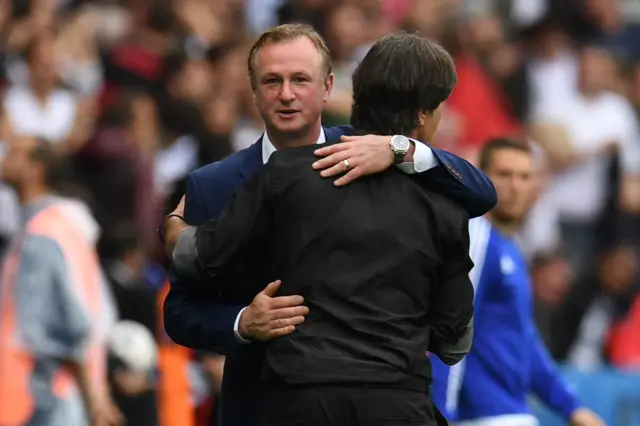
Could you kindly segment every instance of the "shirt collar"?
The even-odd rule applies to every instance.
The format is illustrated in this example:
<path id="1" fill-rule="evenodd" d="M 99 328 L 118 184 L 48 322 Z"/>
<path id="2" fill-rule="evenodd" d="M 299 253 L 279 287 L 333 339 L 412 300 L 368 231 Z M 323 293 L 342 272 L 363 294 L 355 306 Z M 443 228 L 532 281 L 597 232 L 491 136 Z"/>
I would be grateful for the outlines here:
<path id="1" fill-rule="evenodd" d="M 264 131 L 262 139 L 262 155 L 263 163 L 266 164 L 272 154 L 277 150 L 270 140 L 267 133 Z M 316 143 L 318 144 L 322 144 L 326 142 L 326 138 L 325 133 L 322 127 L 320 134 Z"/>

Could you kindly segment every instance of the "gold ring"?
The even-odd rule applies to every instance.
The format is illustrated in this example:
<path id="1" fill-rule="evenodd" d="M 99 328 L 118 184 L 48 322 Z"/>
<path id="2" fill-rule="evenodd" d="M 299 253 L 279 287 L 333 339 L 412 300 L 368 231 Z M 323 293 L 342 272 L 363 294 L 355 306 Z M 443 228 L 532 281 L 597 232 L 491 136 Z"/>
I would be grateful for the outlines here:
<path id="1" fill-rule="evenodd" d="M 348 159 L 344 159 L 346 160 L 343 160 L 344 166 L 345 164 L 346 169 L 350 169 L 350 167 L 351 167 Z"/>

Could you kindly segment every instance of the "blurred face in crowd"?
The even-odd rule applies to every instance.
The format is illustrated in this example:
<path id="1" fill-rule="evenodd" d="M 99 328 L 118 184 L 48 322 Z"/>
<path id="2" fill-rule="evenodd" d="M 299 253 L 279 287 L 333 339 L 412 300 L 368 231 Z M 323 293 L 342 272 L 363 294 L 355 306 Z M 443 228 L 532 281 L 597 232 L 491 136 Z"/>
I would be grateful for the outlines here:
<path id="1" fill-rule="evenodd" d="M 580 73 L 580 85 L 583 91 L 587 93 L 598 92 L 604 90 L 611 89 L 615 86 L 616 78 L 616 66 L 610 54 L 603 49 L 593 48 L 585 48 L 580 55 L 580 63 L 579 67 Z"/>
<path id="2" fill-rule="evenodd" d="M 21 188 L 26 181 L 33 180 L 37 180 L 37 174 L 42 167 L 31 159 L 31 155 L 37 145 L 36 141 L 30 138 L 13 139 L 8 145 L 8 149 L 0 167 L 1 179 L 8 184 L 17 189 Z"/>
<path id="3" fill-rule="evenodd" d="M 311 40 L 306 37 L 299 37 L 295 39 L 265 44 L 257 53 L 255 58 L 254 91 L 256 103 L 270 135 L 284 137 L 302 137 L 320 126 L 320 117 L 324 103 L 327 101 L 333 85 L 333 75 L 328 76 L 320 53 Z"/>
<path id="4" fill-rule="evenodd" d="M 534 173 L 534 162 L 531 154 L 520 150 L 510 148 L 508 149 L 500 149 L 493 152 L 486 173 L 493 183 L 496 189 L 498 197 L 498 203 L 491 213 L 496 219 L 506 222 L 520 222 L 527 214 L 534 197 L 535 186 Z"/>
<path id="5" fill-rule="evenodd" d="M 331 13 L 327 24 L 332 43 L 331 49 L 334 54 L 339 52 L 345 55 L 351 55 L 354 50 L 365 42 L 368 38 L 369 29 L 364 15 L 362 11 L 353 5 L 345 4 Z M 343 58 L 348 60 L 348 57 Z"/>
<path id="6" fill-rule="evenodd" d="M 53 36 L 47 35 L 39 38 L 31 48 L 28 59 L 30 80 L 32 87 L 36 90 L 49 89 L 55 85 L 57 76 L 56 72 L 55 53 L 55 43 Z"/>

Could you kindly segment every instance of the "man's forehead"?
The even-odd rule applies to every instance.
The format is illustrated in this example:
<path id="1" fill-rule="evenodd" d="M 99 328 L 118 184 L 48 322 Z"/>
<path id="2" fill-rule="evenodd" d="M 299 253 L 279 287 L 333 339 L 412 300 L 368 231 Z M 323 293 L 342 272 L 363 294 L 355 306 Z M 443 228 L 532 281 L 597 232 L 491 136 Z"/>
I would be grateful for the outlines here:
<path id="1" fill-rule="evenodd" d="M 494 152 L 491 159 L 493 169 L 508 169 L 512 170 L 516 169 L 519 171 L 529 170 L 533 168 L 533 159 L 530 153 L 525 152 L 513 149 L 505 149 Z"/>
<path id="2" fill-rule="evenodd" d="M 272 72 L 286 73 L 303 72 L 314 72 L 322 63 L 322 57 L 318 49 L 308 37 L 301 36 L 291 40 L 285 40 L 267 43 L 257 52 L 256 59 L 256 65 L 261 73 Z"/>

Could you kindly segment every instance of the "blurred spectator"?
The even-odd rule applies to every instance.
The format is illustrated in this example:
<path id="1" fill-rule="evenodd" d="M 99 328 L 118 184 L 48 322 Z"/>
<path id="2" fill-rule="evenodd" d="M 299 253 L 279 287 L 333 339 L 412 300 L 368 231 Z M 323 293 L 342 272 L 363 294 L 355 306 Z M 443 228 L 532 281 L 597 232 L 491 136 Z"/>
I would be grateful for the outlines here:
<path id="1" fill-rule="evenodd" d="M 11 128 L 16 135 L 22 135 L 43 137 L 61 146 L 63 150 L 75 150 L 85 141 L 89 131 L 92 117 L 91 110 L 82 109 L 73 93 L 58 86 L 58 77 L 55 64 L 55 40 L 53 34 L 45 33 L 32 39 L 26 47 L 25 54 L 28 67 L 28 82 L 22 83 L 15 83 L 9 87 L 4 97 L 3 104 Z"/>
<path id="2" fill-rule="evenodd" d="M 608 165 L 613 155 L 619 151 L 623 154 L 621 158 L 622 182 L 640 175 L 640 163 L 637 159 L 640 154 L 640 133 L 636 117 L 628 101 L 621 96 L 611 91 L 612 81 L 617 77 L 612 71 L 611 58 L 604 50 L 588 46 L 580 51 L 580 70 L 577 93 L 538 106 L 533 121 L 533 137 L 543 147 L 553 176 L 550 182 L 545 207 L 556 210 L 559 215 L 561 235 L 574 269 L 582 271 L 594 254 L 598 241 L 598 221 L 604 212 L 607 193 Z"/>
<path id="3" fill-rule="evenodd" d="M 2 375 L 0 422 L 6 424 L 22 424 L 39 417 L 45 425 L 63 424 L 82 426 L 88 414 L 94 423 L 116 425 L 120 415 L 112 405 L 107 386 L 106 352 L 106 336 L 115 319 L 115 310 L 95 252 L 96 225 L 81 205 L 55 195 L 54 191 L 61 181 L 63 164 L 53 146 L 43 139 L 24 138 L 13 141 L 3 163 L 3 178 L 17 190 L 23 209 L 23 227 L 20 231 L 20 240 L 12 247 L 1 281 L 3 295 L 0 322 L 0 344 Z M 41 386 L 25 386 L 30 383 L 39 383 Z"/>
<path id="4" fill-rule="evenodd" d="M 151 283 L 146 281 L 143 272 L 147 261 L 143 247 L 141 234 L 136 225 L 124 223 L 120 223 L 116 228 L 110 229 L 102 238 L 99 245 L 99 252 L 102 259 L 103 266 L 117 305 L 121 320 L 133 321 L 146 327 L 150 333 L 155 334 L 159 326 L 157 319 L 156 304 L 156 292 Z"/>
<path id="5" fill-rule="evenodd" d="M 158 426 L 158 415 L 155 386 L 155 372 L 158 360 L 158 348 L 152 332 L 146 327 L 134 321 L 122 320 L 114 326 L 109 336 L 109 371 L 111 392 L 114 400 L 124 417 L 127 425 L 146 426 Z"/>

